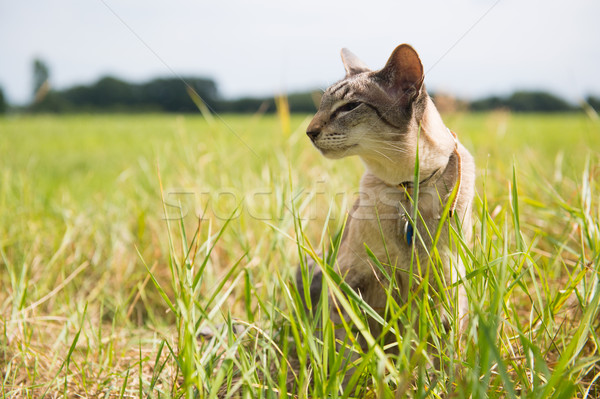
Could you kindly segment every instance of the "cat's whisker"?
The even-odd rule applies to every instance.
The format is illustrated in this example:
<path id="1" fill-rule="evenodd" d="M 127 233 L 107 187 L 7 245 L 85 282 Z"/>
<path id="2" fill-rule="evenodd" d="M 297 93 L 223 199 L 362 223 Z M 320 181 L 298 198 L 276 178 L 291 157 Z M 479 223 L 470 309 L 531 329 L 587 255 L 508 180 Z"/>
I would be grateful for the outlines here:
<path id="1" fill-rule="evenodd" d="M 393 146 L 399 148 L 401 147 L 398 147 L 389 140 L 379 139 L 368 137 L 361 137 L 361 140 L 373 142 L 383 143 L 387 145 L 388 146 Z"/>
<path id="2" fill-rule="evenodd" d="M 383 151 L 391 151 L 397 153 L 404 154 L 408 154 L 409 152 L 404 148 L 400 147 L 388 142 L 382 140 L 378 140 L 367 138 L 363 138 L 362 141 L 365 142 L 373 143 L 378 144 L 386 144 L 383 146 L 379 146 L 378 148 Z"/>
<path id="3" fill-rule="evenodd" d="M 375 149 L 371 149 L 381 155 L 387 159 L 391 162 L 393 162 L 392 159 L 383 153 Z"/>
<path id="4" fill-rule="evenodd" d="M 388 141 L 365 136 L 361 136 L 361 140 L 373 142 L 384 143 L 389 143 Z"/>

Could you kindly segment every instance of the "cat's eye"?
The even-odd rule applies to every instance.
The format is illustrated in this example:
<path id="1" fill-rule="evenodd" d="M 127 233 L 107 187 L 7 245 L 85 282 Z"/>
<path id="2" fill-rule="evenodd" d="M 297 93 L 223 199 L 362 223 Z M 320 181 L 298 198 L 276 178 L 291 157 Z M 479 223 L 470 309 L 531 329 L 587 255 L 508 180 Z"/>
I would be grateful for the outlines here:
<path id="1" fill-rule="evenodd" d="M 343 112 L 348 112 L 354 110 L 362 103 L 354 101 L 356 102 L 349 102 L 339 107 L 333 112 L 332 117 L 334 117 Z"/>

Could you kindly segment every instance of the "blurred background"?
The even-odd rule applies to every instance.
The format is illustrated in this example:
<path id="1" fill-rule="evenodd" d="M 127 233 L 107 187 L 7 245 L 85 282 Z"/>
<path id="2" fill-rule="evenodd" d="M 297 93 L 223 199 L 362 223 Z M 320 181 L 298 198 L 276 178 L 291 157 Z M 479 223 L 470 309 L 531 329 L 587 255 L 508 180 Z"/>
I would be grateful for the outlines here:
<path id="1" fill-rule="evenodd" d="M 441 107 L 478 110 L 501 108 L 517 111 L 568 111 L 589 106 L 600 109 L 600 26 L 597 22 L 600 3 L 590 0 L 556 1 L 477 0 L 408 2 L 308 1 L 286 4 L 275 0 L 206 2 L 183 0 L 174 2 L 97 0 L 93 1 L 59 0 L 51 1 L 0 1 L 0 107 L 3 112 L 144 112 L 148 111 L 197 112 L 197 108 L 185 89 L 187 82 L 215 112 L 241 112 L 274 111 L 273 95 L 288 93 L 291 112 L 312 112 L 315 107 L 312 94 L 344 76 L 338 51 L 347 46 L 374 69 L 381 68 L 396 45 L 406 42 L 413 45 L 421 55 L 427 74 L 426 81 L 430 93 L 436 94 Z"/>

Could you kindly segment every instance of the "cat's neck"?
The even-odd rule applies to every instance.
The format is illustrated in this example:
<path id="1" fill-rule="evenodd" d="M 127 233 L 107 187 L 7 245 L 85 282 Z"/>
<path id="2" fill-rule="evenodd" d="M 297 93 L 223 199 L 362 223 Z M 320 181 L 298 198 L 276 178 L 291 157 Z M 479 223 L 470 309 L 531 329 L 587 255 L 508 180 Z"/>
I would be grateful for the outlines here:
<path id="1" fill-rule="evenodd" d="M 432 101 L 428 98 L 425 111 L 420 122 L 420 127 L 418 142 L 415 135 L 413 147 L 406 150 L 413 156 L 398 155 L 398 151 L 394 148 L 394 143 L 390 143 L 389 150 L 383 149 L 376 153 L 360 155 L 368 171 L 390 186 L 414 181 L 414 169 L 416 161 L 417 141 L 418 146 L 420 178 L 423 179 L 440 169 L 445 167 L 456 145 L 452 136 L 446 127 Z"/>
<path id="2" fill-rule="evenodd" d="M 401 184 L 405 182 L 413 181 L 414 173 L 414 164 L 410 169 L 401 162 L 394 162 L 398 160 L 393 159 L 389 160 L 382 157 L 371 157 L 361 156 L 361 158 L 366 167 L 367 171 L 374 175 L 388 185 L 393 186 Z"/>

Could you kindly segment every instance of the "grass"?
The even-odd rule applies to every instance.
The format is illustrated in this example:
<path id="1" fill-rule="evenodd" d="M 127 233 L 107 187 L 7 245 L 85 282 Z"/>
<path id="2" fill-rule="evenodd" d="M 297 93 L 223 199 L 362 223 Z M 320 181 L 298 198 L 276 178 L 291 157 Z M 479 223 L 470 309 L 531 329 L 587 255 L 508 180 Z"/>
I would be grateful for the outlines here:
<path id="1" fill-rule="evenodd" d="M 459 232 L 452 236 L 468 269 L 464 285 L 470 300 L 470 321 L 464 337 L 440 332 L 438 311 L 419 295 L 412 296 L 410 306 L 393 301 L 393 280 L 385 291 L 391 297 L 383 328 L 396 335 L 397 352 L 385 352 L 383 338 L 371 335 L 365 325 L 371 309 L 346 287 L 319 251 L 335 253 L 337 238 L 363 169 L 358 159 L 326 161 L 311 146 L 303 133 L 309 118 L 292 115 L 290 132 L 274 117 L 225 116 L 210 123 L 197 116 L 37 116 L 0 119 L 0 372 L 2 397 L 233 397 L 517 397 L 538 398 L 599 397 L 600 199 L 600 125 L 582 115 L 517 115 L 493 113 L 447 115 L 445 120 L 475 157 L 478 169 L 473 243 L 465 243 Z M 345 343 L 360 361 L 349 363 L 322 303 L 310 318 L 292 281 L 296 266 L 313 257 L 323 270 L 331 296 L 322 301 L 336 300 L 371 346 L 365 352 L 354 338 Z M 414 275 L 418 290 L 429 290 Z M 374 267 L 385 267 L 373 258 Z"/>

